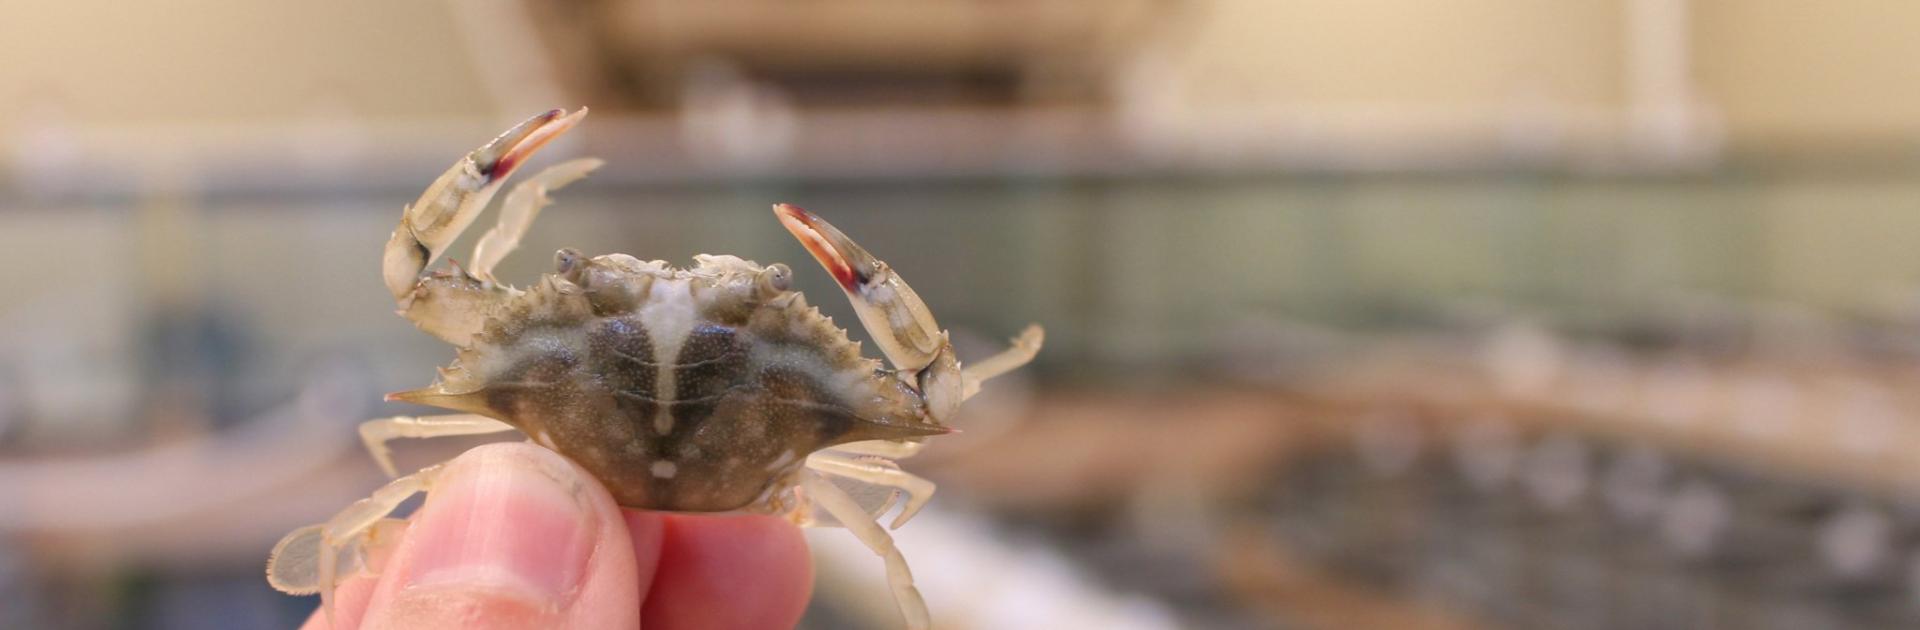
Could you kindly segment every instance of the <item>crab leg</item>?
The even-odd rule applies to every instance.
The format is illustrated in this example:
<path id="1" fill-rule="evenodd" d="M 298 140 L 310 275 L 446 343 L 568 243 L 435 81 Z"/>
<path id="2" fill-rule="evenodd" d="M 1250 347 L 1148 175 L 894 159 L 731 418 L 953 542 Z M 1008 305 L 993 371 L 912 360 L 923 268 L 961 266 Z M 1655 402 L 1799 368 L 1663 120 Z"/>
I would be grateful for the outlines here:
<path id="1" fill-rule="evenodd" d="M 291 594 L 304 595 L 320 592 L 319 565 L 325 523 L 295 529 L 279 542 L 269 560 L 269 582 L 277 589 Z M 405 519 L 383 517 L 356 538 L 343 541 L 331 559 L 335 562 L 337 576 L 350 576 L 363 569 L 376 571 L 393 543 L 397 542 L 407 523 Z"/>
<path id="2" fill-rule="evenodd" d="M 781 222 L 834 278 L 850 299 L 859 318 L 896 369 L 912 372 L 928 367 L 948 348 L 946 339 L 925 304 L 910 287 L 882 261 L 873 256 L 827 222 L 796 206 L 778 203 L 773 209 Z"/>
<path id="3" fill-rule="evenodd" d="M 872 520 L 856 501 L 827 478 L 819 474 L 805 474 L 802 482 L 811 500 L 831 515 L 850 532 L 884 560 L 889 584 L 909 630 L 925 630 L 931 627 L 931 618 L 923 598 L 913 583 L 913 578 L 904 557 L 888 533 Z"/>
<path id="4" fill-rule="evenodd" d="M 1037 353 L 1044 340 L 1044 331 L 1039 325 L 1029 325 L 1012 343 L 1008 349 L 977 362 L 965 365 L 961 370 L 962 382 L 962 400 L 970 398 L 979 392 L 983 382 L 1022 366 L 1031 361 Z M 920 452 L 927 444 L 923 441 L 889 440 L 869 440 L 836 445 L 829 449 L 833 451 L 846 454 L 879 457 L 894 460 L 909 458 Z"/>
<path id="5" fill-rule="evenodd" d="M 472 223 L 507 177 L 534 152 L 578 122 L 587 110 L 583 108 L 571 114 L 557 109 L 532 117 L 459 160 L 424 191 L 420 198 L 407 207 L 385 250 L 382 275 L 395 300 L 405 300 L 412 292 L 419 275 L 434 260 Z"/>
<path id="6" fill-rule="evenodd" d="M 340 569 L 344 560 L 349 570 L 372 569 L 370 551 L 389 543 L 397 529 L 403 527 L 398 520 L 385 518 L 401 503 L 415 494 L 428 491 L 445 464 L 438 464 L 394 480 L 376 490 L 367 498 L 355 502 L 323 524 L 295 530 L 280 541 L 271 553 L 267 570 L 269 581 L 276 589 L 292 594 L 319 593 L 331 627 L 333 622 L 332 599 L 334 590 L 345 577 Z"/>
<path id="7" fill-rule="evenodd" d="M 964 366 L 962 373 L 962 399 L 969 398 L 978 393 L 983 382 L 1027 364 L 1035 357 L 1044 340 L 1044 330 L 1036 324 L 1031 324 L 1016 337 L 1009 348 L 992 356 Z"/>
<path id="8" fill-rule="evenodd" d="M 782 223 L 832 276 L 848 296 L 858 317 L 897 371 L 911 377 L 926 401 L 929 415 L 938 422 L 948 420 L 971 390 L 977 392 L 980 382 L 1025 363 L 1038 349 L 1041 339 L 1038 326 L 1030 326 L 1010 350 L 988 360 L 968 378 L 960 366 L 948 340 L 921 299 L 892 269 L 824 220 L 794 205 L 776 204 L 773 210 Z"/>
<path id="9" fill-rule="evenodd" d="M 364 421 L 359 428 L 359 433 L 368 451 L 388 477 L 397 477 L 397 471 L 392 461 L 392 454 L 387 442 L 399 438 L 427 438 L 485 434 L 515 430 L 514 426 L 501 421 L 473 414 L 450 414 L 431 416 L 400 416 Z"/>
<path id="10" fill-rule="evenodd" d="M 900 376 L 916 387 L 925 401 L 928 416 L 937 423 L 952 418 L 964 396 L 960 368 L 945 332 L 941 331 L 923 301 L 892 269 L 824 220 L 794 205 L 776 204 L 773 210 L 782 223 L 833 277 L 847 295 L 859 319 Z"/>
<path id="11" fill-rule="evenodd" d="M 888 529 L 898 529 L 920 511 L 931 498 L 936 485 L 925 479 L 906 472 L 889 462 L 850 458 L 823 452 L 817 452 L 808 457 L 808 468 L 824 473 L 888 488 L 904 493 L 907 497 L 901 511 L 889 525 Z"/>
<path id="12" fill-rule="evenodd" d="M 519 245 L 522 238 L 540 211 L 551 202 L 548 194 L 584 177 L 603 164 L 601 159 L 583 158 L 568 161 L 548 168 L 516 185 L 506 196 L 496 225 L 483 235 L 475 246 L 467 272 L 474 277 L 489 283 L 497 282 L 492 273 L 494 267 Z"/>

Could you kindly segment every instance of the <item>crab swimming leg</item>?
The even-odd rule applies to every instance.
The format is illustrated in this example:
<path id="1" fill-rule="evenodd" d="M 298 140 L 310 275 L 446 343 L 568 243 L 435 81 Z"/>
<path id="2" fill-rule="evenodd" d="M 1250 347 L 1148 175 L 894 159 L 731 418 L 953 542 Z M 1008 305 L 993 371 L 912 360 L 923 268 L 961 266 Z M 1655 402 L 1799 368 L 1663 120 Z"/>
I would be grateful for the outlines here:
<path id="1" fill-rule="evenodd" d="M 849 298 L 860 320 L 896 370 L 910 375 L 926 401 L 930 415 L 939 422 L 949 420 L 968 391 L 968 379 L 955 356 L 945 332 L 941 330 L 924 302 L 891 268 L 827 222 L 796 206 L 778 203 L 773 209 L 781 222 L 834 278 Z M 974 372 L 971 390 L 978 391 L 979 382 L 1025 363 L 1038 350 L 1042 337 L 1037 326 L 1030 326 L 1012 349 L 985 361 L 983 368 Z"/>
<path id="2" fill-rule="evenodd" d="M 283 592 L 298 595 L 319 593 L 331 627 L 333 592 L 340 582 L 360 570 L 373 571 L 374 551 L 391 544 L 405 524 L 403 520 L 386 518 L 403 501 L 415 494 L 429 491 L 445 464 L 436 464 L 409 475 L 401 477 L 374 491 L 369 497 L 355 502 L 323 524 L 300 528 L 284 537 L 275 547 L 269 558 L 267 572 L 270 584 Z"/>
<path id="3" fill-rule="evenodd" d="M 894 543 L 891 536 L 875 522 L 860 504 L 826 477 L 816 473 L 804 473 L 802 483 L 808 499 L 824 510 L 875 553 L 884 559 L 888 582 L 909 629 L 914 630 L 925 630 L 931 627 L 931 618 L 923 597 L 914 585 L 912 575 L 903 555 Z"/>
<path id="4" fill-rule="evenodd" d="M 399 438 L 427 438 L 485 434 L 517 430 L 514 426 L 501 421 L 473 414 L 449 414 L 429 416 L 399 416 L 365 421 L 360 424 L 359 432 L 367 450 L 384 472 L 390 477 L 398 477 L 387 442 Z"/>
<path id="5" fill-rule="evenodd" d="M 588 111 L 584 108 L 570 114 L 557 109 L 530 118 L 455 163 L 406 208 L 384 251 L 382 267 L 383 280 L 398 304 L 401 314 L 430 334 L 463 347 L 497 305 L 512 293 L 466 273 L 422 274 L 478 216 L 508 176 L 534 152 L 576 124 Z"/>

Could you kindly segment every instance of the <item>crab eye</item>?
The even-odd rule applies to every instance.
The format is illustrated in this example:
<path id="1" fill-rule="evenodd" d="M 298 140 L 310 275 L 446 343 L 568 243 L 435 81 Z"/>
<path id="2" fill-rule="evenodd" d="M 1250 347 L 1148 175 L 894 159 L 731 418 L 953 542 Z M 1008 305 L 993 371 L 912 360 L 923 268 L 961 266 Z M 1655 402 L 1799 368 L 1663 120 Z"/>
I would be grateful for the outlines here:
<path id="1" fill-rule="evenodd" d="M 788 290 L 791 285 L 791 269 L 782 263 L 775 263 L 762 271 L 758 278 L 758 283 L 763 292 L 770 294 L 776 294 Z"/>
<path id="2" fill-rule="evenodd" d="M 556 273 L 577 284 L 579 283 L 581 272 L 584 266 L 580 263 L 584 260 L 583 255 L 577 250 L 570 248 L 564 248 L 557 251 L 554 258 L 555 262 Z"/>

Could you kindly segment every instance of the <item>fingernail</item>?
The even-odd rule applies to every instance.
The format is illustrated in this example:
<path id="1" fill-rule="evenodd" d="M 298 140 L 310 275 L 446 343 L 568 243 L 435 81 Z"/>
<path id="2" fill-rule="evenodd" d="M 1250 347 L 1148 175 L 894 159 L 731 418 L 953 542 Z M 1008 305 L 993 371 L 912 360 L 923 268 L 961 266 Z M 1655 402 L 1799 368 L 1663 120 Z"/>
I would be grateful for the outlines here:
<path id="1" fill-rule="evenodd" d="M 594 514 L 578 500 L 570 473 L 551 469 L 556 466 L 513 455 L 492 455 L 457 463 L 436 487 L 407 534 L 413 547 L 403 582 L 408 589 L 470 588 L 521 596 L 556 606 L 569 600 L 585 570 L 597 524 Z"/>

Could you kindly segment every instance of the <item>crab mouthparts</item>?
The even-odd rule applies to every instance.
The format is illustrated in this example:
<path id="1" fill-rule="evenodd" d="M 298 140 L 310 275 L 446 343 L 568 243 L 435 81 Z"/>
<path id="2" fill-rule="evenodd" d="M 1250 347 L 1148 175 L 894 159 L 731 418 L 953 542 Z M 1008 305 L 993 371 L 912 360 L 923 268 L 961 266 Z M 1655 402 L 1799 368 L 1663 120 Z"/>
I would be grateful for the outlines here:
<path id="1" fill-rule="evenodd" d="M 773 209 L 781 222 L 834 278 L 844 290 L 850 293 L 856 292 L 862 281 L 853 264 L 848 258 L 848 254 L 858 248 L 830 225 L 803 209 L 789 204 L 776 204 Z"/>

